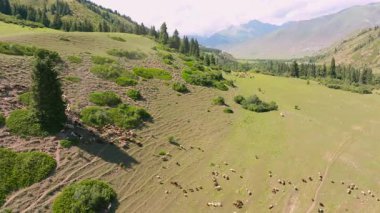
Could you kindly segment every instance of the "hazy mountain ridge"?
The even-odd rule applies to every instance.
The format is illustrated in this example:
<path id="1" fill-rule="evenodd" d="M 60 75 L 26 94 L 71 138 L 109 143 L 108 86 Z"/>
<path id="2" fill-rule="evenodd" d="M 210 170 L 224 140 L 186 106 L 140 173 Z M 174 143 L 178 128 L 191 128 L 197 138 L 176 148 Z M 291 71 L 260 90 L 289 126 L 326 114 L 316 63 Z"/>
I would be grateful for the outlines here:
<path id="1" fill-rule="evenodd" d="M 336 13 L 309 20 L 290 22 L 286 23 L 272 31 L 238 43 L 226 43 L 215 46 L 231 53 L 235 56 L 241 58 L 285 58 L 300 57 L 314 54 L 322 49 L 327 48 L 346 37 L 366 28 L 373 27 L 380 24 L 380 3 L 374 3 L 362 6 L 355 6 Z"/>
<path id="2" fill-rule="evenodd" d="M 256 38 L 264 35 L 274 31 L 279 28 L 279 26 L 261 22 L 257 20 L 254 20 L 244 24 L 237 26 L 231 26 L 226 29 L 213 34 L 210 36 L 196 36 L 203 46 L 204 45 L 210 47 L 219 48 L 217 47 L 234 44 L 246 41 L 246 40 Z"/>

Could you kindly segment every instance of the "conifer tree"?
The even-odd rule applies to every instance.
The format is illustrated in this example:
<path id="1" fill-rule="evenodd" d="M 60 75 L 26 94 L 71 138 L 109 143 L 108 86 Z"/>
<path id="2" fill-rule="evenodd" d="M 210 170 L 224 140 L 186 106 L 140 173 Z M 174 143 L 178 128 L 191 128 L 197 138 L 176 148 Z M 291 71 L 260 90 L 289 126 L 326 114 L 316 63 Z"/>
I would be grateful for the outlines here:
<path id="1" fill-rule="evenodd" d="M 297 62 L 295 61 L 293 61 L 291 71 L 291 76 L 293 77 L 297 77 L 298 79 L 299 75 L 299 67 Z"/>
<path id="2" fill-rule="evenodd" d="M 184 54 L 188 54 L 190 50 L 190 46 L 189 42 L 188 37 L 184 36 L 181 42 L 180 49 L 179 51 Z"/>
<path id="3" fill-rule="evenodd" d="M 9 1 L 10 0 L 0 0 L 0 12 L 8 15 L 11 15 L 12 12 L 11 7 Z"/>
<path id="4" fill-rule="evenodd" d="M 169 36 L 168 36 L 166 23 L 165 22 L 161 25 L 159 39 L 162 44 L 168 44 Z"/>
<path id="5" fill-rule="evenodd" d="M 176 30 L 175 30 L 172 37 L 170 39 L 170 48 L 172 48 L 178 50 L 179 50 L 180 45 L 181 41 L 179 36 L 179 32 Z"/>
<path id="6" fill-rule="evenodd" d="M 35 54 L 35 61 L 33 70 L 32 75 L 32 86 L 33 108 L 40 122 L 42 127 L 47 131 L 52 133 L 57 132 L 62 128 L 67 119 L 65 113 L 65 104 L 62 98 L 62 94 L 61 85 L 59 80 L 57 71 L 54 69 L 56 64 L 59 60 L 58 54 L 45 50 L 38 50 Z"/>
<path id="7" fill-rule="evenodd" d="M 337 77 L 336 70 L 335 58 L 333 57 L 331 61 L 331 63 L 329 75 L 331 78 L 335 78 Z"/>

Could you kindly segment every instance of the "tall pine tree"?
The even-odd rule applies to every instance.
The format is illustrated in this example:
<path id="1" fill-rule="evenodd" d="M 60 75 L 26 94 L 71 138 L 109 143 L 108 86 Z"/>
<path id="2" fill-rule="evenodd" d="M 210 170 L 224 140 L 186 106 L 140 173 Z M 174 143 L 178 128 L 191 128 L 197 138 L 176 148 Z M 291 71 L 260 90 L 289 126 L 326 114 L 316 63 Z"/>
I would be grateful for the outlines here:
<path id="1" fill-rule="evenodd" d="M 62 94 L 61 86 L 55 66 L 59 59 L 59 54 L 44 50 L 38 50 L 35 54 L 35 61 L 33 70 L 32 75 L 32 86 L 33 108 L 40 122 L 42 127 L 47 131 L 53 133 L 58 132 L 63 126 L 67 119 L 65 112 L 65 104 L 62 98 Z"/>
<path id="2" fill-rule="evenodd" d="M 9 1 L 10 0 L 0 0 L 0 12 L 8 15 L 11 15 L 12 12 L 11 7 Z"/>
<path id="3" fill-rule="evenodd" d="M 336 70 L 335 58 L 333 57 L 331 61 L 329 76 L 332 78 L 336 78 L 337 77 Z"/>
<path id="4" fill-rule="evenodd" d="M 179 50 L 180 45 L 181 41 L 179 36 L 179 32 L 176 30 L 175 30 L 172 37 L 170 39 L 170 48 L 172 48 L 178 50 Z"/>
<path id="5" fill-rule="evenodd" d="M 168 45 L 169 36 L 168 36 L 166 23 L 165 22 L 161 25 L 159 39 L 161 43 L 166 45 L 167 43 Z"/>

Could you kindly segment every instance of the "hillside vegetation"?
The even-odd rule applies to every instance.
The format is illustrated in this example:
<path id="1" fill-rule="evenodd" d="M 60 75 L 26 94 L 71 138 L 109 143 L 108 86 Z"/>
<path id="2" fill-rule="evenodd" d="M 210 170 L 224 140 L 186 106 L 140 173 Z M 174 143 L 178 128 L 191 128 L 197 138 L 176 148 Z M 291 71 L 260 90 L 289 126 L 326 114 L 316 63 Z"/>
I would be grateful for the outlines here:
<path id="1" fill-rule="evenodd" d="M 349 38 L 344 40 L 338 44 L 332 47 L 325 51 L 319 56 L 313 57 L 316 61 L 321 63 L 326 62 L 329 58 L 334 57 L 338 63 L 350 64 L 356 67 L 367 67 L 372 68 L 375 73 L 380 73 L 380 27 L 375 27 L 364 30 L 358 34 Z"/>

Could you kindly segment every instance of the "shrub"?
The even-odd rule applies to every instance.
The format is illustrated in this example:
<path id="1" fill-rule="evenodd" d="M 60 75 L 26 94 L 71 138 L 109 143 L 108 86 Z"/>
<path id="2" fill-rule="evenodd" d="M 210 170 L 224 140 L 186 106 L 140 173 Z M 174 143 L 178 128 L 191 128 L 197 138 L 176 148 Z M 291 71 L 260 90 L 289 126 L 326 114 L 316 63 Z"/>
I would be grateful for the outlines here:
<path id="1" fill-rule="evenodd" d="M 128 90 L 127 93 L 126 93 L 128 97 L 136 101 L 137 100 L 143 99 L 142 98 L 142 97 L 141 93 L 137 90 L 130 89 L 132 90 Z"/>
<path id="2" fill-rule="evenodd" d="M 82 58 L 81 58 L 77 56 L 73 56 L 75 55 L 71 56 L 68 56 L 68 60 L 72 63 L 78 64 L 82 63 Z"/>
<path id="3" fill-rule="evenodd" d="M 56 163 L 54 159 L 50 156 L 44 153 L 38 152 L 25 152 L 17 153 L 12 151 L 8 149 L 0 148 L 0 178 L 1 182 L 0 189 L 0 206 L 2 206 L 5 201 L 6 196 L 10 193 L 19 189 L 29 186 L 46 178 L 56 167 Z"/>
<path id="4" fill-rule="evenodd" d="M 117 108 L 113 108 L 108 110 L 110 116 L 115 125 L 121 128 L 128 129 L 134 128 L 138 127 L 142 125 L 144 121 L 151 119 L 151 118 L 150 114 L 143 109 L 125 104 L 120 104 Z"/>
<path id="5" fill-rule="evenodd" d="M 112 49 L 108 51 L 107 50 L 107 54 L 117 57 L 122 57 L 135 60 L 142 59 L 146 57 L 147 56 L 143 53 L 139 51 L 129 51 L 118 49 Z"/>
<path id="6" fill-rule="evenodd" d="M 133 70 L 136 75 L 146 79 L 154 79 L 152 78 L 163 80 L 171 80 L 172 78 L 171 74 L 168 71 L 160 69 L 155 68 L 151 68 L 135 67 Z"/>
<path id="7" fill-rule="evenodd" d="M 223 77 L 222 73 L 219 71 L 193 71 L 189 69 L 183 70 L 182 77 L 187 83 L 200 86 L 213 87 L 214 87 L 223 91 L 229 90 L 228 89 L 228 88 L 225 84 L 225 80 Z"/>
<path id="8" fill-rule="evenodd" d="M 240 103 L 244 109 L 245 109 L 256 112 L 265 112 L 277 110 L 278 108 L 277 104 L 274 102 L 267 103 L 260 100 L 258 96 L 254 95 L 253 95 L 241 101 Z"/>
<path id="9" fill-rule="evenodd" d="M 4 126 L 5 124 L 5 120 L 6 120 L 3 114 L 1 112 L 0 114 L 0 128 Z"/>
<path id="10" fill-rule="evenodd" d="M 115 62 L 115 60 L 111 58 L 99 56 L 92 56 L 91 59 L 94 64 L 102 65 L 106 64 L 110 64 Z"/>
<path id="11" fill-rule="evenodd" d="M 120 77 L 115 80 L 115 81 L 118 85 L 123 86 L 134 86 L 138 84 L 139 83 L 135 80 L 128 77 Z"/>
<path id="12" fill-rule="evenodd" d="M 102 65 L 96 65 L 91 68 L 91 72 L 97 76 L 97 77 L 102 78 L 108 80 L 115 80 L 121 76 L 121 73 L 125 70 L 118 65 L 112 64 L 104 64 Z"/>
<path id="13" fill-rule="evenodd" d="M 9 130 L 13 133 L 22 136 L 45 136 L 48 134 L 42 127 L 35 113 L 34 114 L 31 110 L 21 109 L 20 110 L 16 110 L 11 113 L 6 121 L 6 125 Z"/>
<path id="14" fill-rule="evenodd" d="M 27 92 L 25 93 L 24 93 L 18 96 L 18 98 L 19 102 L 20 102 L 25 106 L 31 106 L 32 104 L 33 99 L 32 98 L 32 94 L 31 92 Z"/>
<path id="15" fill-rule="evenodd" d="M 72 83 L 77 83 L 81 82 L 81 78 L 74 76 L 67 76 L 64 78 L 67 82 L 68 81 Z"/>
<path id="16" fill-rule="evenodd" d="M 120 104 L 117 108 L 105 109 L 101 107 L 93 106 L 87 107 L 82 110 L 81 115 L 81 120 L 86 124 L 92 126 L 98 127 L 102 127 L 108 124 L 114 124 L 120 128 L 129 129 L 138 127 L 142 125 L 144 121 L 151 119 L 151 116 L 144 109 L 124 104 Z"/>
<path id="17" fill-rule="evenodd" d="M 164 152 L 163 150 L 159 152 L 160 157 L 161 156 L 165 156 L 167 154 L 165 150 Z"/>
<path id="18" fill-rule="evenodd" d="M 110 91 L 106 91 L 104 92 L 94 92 L 90 94 L 90 96 L 89 100 L 93 103 L 100 106 L 115 106 L 121 103 L 122 102 L 120 98 L 115 92 Z"/>
<path id="19" fill-rule="evenodd" d="M 228 108 L 226 108 L 222 111 L 225 113 L 231 114 L 234 113 L 232 109 Z"/>
<path id="20" fill-rule="evenodd" d="M 106 183 L 98 180 L 84 180 L 66 187 L 62 191 L 53 202 L 53 213 L 65 213 L 69 212 L 84 213 L 107 212 L 107 208 L 116 198 L 116 194 L 114 190 Z"/>
<path id="21" fill-rule="evenodd" d="M 33 47 L 26 46 L 17 44 L 6 43 L 4 42 L 0 42 L 0 53 L 10 55 L 29 56 L 33 56 L 37 48 Z"/>
<path id="22" fill-rule="evenodd" d="M 92 126 L 98 127 L 102 127 L 108 124 L 112 124 L 113 123 L 112 119 L 109 114 L 104 108 L 96 106 L 91 106 L 84 108 L 81 112 L 81 120 L 86 124 Z"/>
<path id="23" fill-rule="evenodd" d="M 60 145 L 64 148 L 69 148 L 73 146 L 78 142 L 74 140 L 63 139 L 65 140 L 61 140 L 60 143 Z"/>
<path id="24" fill-rule="evenodd" d="M 123 38 L 114 36 L 111 36 L 110 38 L 116 41 L 125 42 L 127 41 Z"/>
<path id="25" fill-rule="evenodd" d="M 225 101 L 223 97 L 217 96 L 219 97 L 217 97 L 212 101 L 213 105 L 225 105 Z"/>
<path id="26" fill-rule="evenodd" d="M 234 97 L 234 100 L 237 104 L 241 104 L 245 99 L 243 96 L 239 95 Z"/>
<path id="27" fill-rule="evenodd" d="M 174 90 L 181 93 L 185 93 L 189 92 L 188 88 L 184 84 L 176 82 L 176 84 L 175 82 L 172 86 L 173 90 Z"/>

